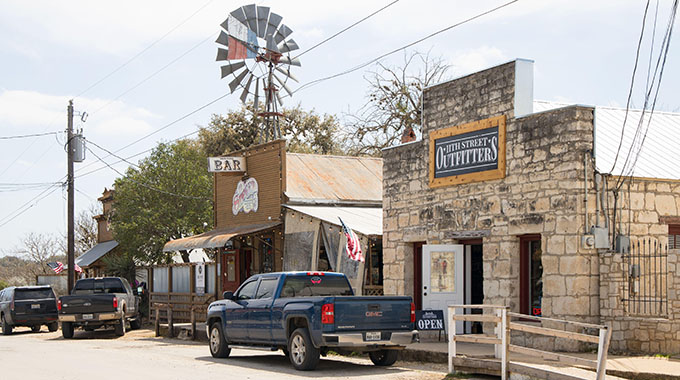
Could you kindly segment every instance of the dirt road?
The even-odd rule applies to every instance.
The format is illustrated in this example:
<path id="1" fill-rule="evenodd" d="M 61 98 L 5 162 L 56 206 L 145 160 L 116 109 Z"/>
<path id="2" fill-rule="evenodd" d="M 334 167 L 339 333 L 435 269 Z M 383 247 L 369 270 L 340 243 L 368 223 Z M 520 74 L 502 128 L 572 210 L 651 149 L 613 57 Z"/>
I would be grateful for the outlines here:
<path id="1" fill-rule="evenodd" d="M 215 359 L 211 357 L 206 343 L 194 342 L 154 337 L 150 330 L 140 330 L 129 332 L 123 337 L 116 337 L 112 331 L 83 332 L 77 329 L 74 340 L 64 340 L 60 332 L 48 333 L 44 327 L 42 333 L 31 333 L 29 329 L 17 328 L 12 336 L 0 336 L 0 378 L 4 380 L 83 379 L 112 380 L 158 379 L 168 380 L 177 379 L 329 379 L 417 379 L 440 380 L 445 377 L 445 367 L 440 365 L 397 362 L 393 367 L 376 367 L 366 358 L 350 358 L 335 356 L 322 359 L 316 371 L 302 372 L 294 370 L 283 353 L 235 349 L 228 359 Z"/>

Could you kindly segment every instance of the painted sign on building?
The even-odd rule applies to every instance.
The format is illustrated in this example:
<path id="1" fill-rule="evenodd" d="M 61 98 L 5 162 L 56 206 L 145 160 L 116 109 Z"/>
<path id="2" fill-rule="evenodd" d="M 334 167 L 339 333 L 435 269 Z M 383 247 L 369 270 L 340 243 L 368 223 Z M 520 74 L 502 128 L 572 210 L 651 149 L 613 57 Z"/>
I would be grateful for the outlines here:
<path id="1" fill-rule="evenodd" d="M 234 216 L 241 212 L 247 213 L 252 212 L 256 212 L 258 209 L 258 182 L 252 177 L 245 180 L 239 181 L 232 199 L 232 212 Z"/>
<path id="2" fill-rule="evenodd" d="M 197 295 L 201 296 L 205 294 L 205 263 L 197 263 L 195 267 L 195 281 L 196 291 Z"/>
<path id="3" fill-rule="evenodd" d="M 228 172 L 238 173 L 246 171 L 246 161 L 245 157 L 208 157 L 208 171 L 211 172 L 230 173 Z"/>
<path id="4" fill-rule="evenodd" d="M 429 165 L 430 187 L 436 187 L 503 178 L 505 177 L 505 116 L 501 116 L 430 132 L 430 161 Z"/>

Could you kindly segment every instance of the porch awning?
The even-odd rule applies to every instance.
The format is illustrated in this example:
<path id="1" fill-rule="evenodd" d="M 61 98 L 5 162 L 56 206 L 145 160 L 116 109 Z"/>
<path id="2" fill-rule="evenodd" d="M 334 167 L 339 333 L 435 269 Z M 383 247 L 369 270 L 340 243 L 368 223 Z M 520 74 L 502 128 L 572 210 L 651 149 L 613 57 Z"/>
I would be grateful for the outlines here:
<path id="1" fill-rule="evenodd" d="M 206 248 L 215 248 L 224 247 L 229 240 L 235 236 L 247 234 L 264 230 L 280 225 L 280 221 L 268 223 L 238 226 L 212 230 L 201 234 L 179 239 L 171 240 L 164 245 L 163 251 L 166 252 Z"/>
<path id="2" fill-rule="evenodd" d="M 82 267 L 87 267 L 95 262 L 119 245 L 118 241 L 112 240 L 97 244 L 82 255 L 75 259 L 75 263 Z"/>
<path id="3" fill-rule="evenodd" d="M 338 207 L 330 206 L 314 206 L 292 205 L 284 205 L 285 207 L 332 224 L 340 226 L 340 222 L 338 218 L 342 218 L 343 222 L 350 228 L 358 233 L 371 236 L 376 235 L 382 235 L 382 207 L 358 207 L 342 206 Z"/>

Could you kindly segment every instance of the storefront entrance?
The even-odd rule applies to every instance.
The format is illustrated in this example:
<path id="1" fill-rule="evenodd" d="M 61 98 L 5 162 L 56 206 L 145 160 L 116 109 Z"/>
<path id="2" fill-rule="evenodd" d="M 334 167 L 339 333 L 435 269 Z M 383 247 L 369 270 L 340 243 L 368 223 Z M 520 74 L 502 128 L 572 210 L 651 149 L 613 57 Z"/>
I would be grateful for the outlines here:
<path id="1" fill-rule="evenodd" d="M 483 252 L 482 239 L 477 240 L 468 240 L 460 241 L 461 244 L 464 244 L 465 258 L 465 304 L 484 304 L 483 269 Z M 479 322 L 464 322 L 464 329 L 466 334 L 482 334 L 482 324 Z M 476 309 L 466 311 L 475 314 L 482 314 L 482 309 Z"/>
<path id="2" fill-rule="evenodd" d="M 422 310 L 444 310 L 445 324 L 448 332 L 448 305 L 464 304 L 464 245 L 457 244 L 455 245 L 424 245 L 422 249 Z M 463 322 L 456 322 L 456 334 L 463 334 Z"/>

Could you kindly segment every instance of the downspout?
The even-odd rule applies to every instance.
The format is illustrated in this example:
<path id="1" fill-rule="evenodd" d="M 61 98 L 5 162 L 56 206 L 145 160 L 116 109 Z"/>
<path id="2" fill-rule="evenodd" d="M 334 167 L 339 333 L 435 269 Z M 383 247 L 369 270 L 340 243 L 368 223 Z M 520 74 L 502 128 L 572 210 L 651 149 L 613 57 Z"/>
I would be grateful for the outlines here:
<path id="1" fill-rule="evenodd" d="M 588 152 L 584 152 L 584 191 L 585 195 L 584 200 L 584 211 L 585 217 L 584 234 L 588 234 L 589 230 L 589 225 L 588 202 L 588 164 L 587 166 L 588 158 Z"/>

